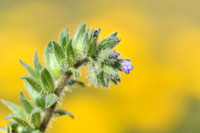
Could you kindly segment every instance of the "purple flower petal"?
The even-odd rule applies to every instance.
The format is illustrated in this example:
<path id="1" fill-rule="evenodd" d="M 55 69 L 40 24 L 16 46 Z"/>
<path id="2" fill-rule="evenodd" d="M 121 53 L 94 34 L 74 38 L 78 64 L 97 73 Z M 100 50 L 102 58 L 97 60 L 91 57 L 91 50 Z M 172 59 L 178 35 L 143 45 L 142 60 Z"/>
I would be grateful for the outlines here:
<path id="1" fill-rule="evenodd" d="M 120 69 L 123 71 L 127 74 L 129 74 L 129 70 L 127 68 L 123 67 Z"/>
<path id="2" fill-rule="evenodd" d="M 121 67 L 121 70 L 125 72 L 127 74 L 129 74 L 129 71 L 133 69 L 134 66 L 129 62 L 127 61 L 121 61 L 120 64 L 124 67 Z"/>

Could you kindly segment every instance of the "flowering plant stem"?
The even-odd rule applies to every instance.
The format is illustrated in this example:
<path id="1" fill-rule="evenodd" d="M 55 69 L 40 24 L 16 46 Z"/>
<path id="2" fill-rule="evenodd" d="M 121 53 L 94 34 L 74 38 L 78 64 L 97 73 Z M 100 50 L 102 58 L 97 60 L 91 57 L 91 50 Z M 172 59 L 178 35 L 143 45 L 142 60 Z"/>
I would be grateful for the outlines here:
<path id="1" fill-rule="evenodd" d="M 133 65 L 129 61 L 131 60 L 123 58 L 120 58 L 120 53 L 118 53 L 113 49 L 120 41 L 117 36 L 117 32 L 115 32 L 106 38 L 99 42 L 98 39 L 101 29 L 102 28 L 90 30 L 86 28 L 86 24 L 82 23 L 77 29 L 72 39 L 69 38 L 68 28 L 62 31 L 60 35 L 59 42 L 53 41 L 49 41 L 46 48 L 44 56 L 45 62 L 45 66 L 41 65 L 36 51 L 34 57 L 34 69 L 27 64 L 20 60 L 21 65 L 26 68 L 30 74 L 30 76 L 22 76 L 21 79 L 25 80 L 26 89 L 28 92 L 31 99 L 27 99 L 22 90 L 20 93 L 20 100 L 23 107 L 20 106 L 8 101 L 2 100 L 3 104 L 5 104 L 14 114 L 7 115 L 4 120 L 12 119 L 13 121 L 7 124 L 7 129 L 2 128 L 7 131 L 7 133 L 27 133 L 44 133 L 52 117 L 67 115 L 74 119 L 73 114 L 65 110 L 60 109 L 56 109 L 57 103 L 60 101 L 63 91 L 66 87 L 70 87 L 77 83 L 82 86 L 85 84 L 75 79 L 80 76 L 80 72 L 77 70 L 80 66 L 88 64 L 89 68 L 88 74 L 89 84 L 90 86 L 92 83 L 96 86 L 101 86 L 107 89 L 112 81 L 116 86 L 121 80 L 120 75 L 117 71 L 123 71 L 127 74 L 129 74 L 129 71 L 133 69 Z"/>
<path id="2" fill-rule="evenodd" d="M 56 102 L 45 111 L 45 115 L 41 125 L 40 127 L 40 131 L 43 132 L 44 132 L 49 122 L 52 117 L 52 116 L 57 104 L 57 102 Z M 73 74 L 69 71 L 67 71 L 63 76 L 58 84 L 59 84 L 57 88 L 56 89 L 55 95 L 56 94 L 59 98 L 67 82 L 70 78 L 72 75 Z M 74 65 L 74 69 L 75 67 L 76 69 L 80 67 L 82 65 L 88 62 L 89 61 L 85 58 L 85 59 L 80 60 Z"/>

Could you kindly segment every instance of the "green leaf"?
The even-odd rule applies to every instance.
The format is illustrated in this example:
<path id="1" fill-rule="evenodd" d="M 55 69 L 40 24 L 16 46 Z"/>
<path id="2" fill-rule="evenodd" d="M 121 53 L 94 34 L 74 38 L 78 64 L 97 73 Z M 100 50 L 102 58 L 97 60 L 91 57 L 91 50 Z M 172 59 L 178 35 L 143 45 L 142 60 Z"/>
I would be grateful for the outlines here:
<path id="1" fill-rule="evenodd" d="M 28 92 L 31 97 L 32 102 L 38 106 L 39 107 L 43 109 L 45 108 L 45 99 L 46 99 L 44 94 L 41 93 L 37 91 L 26 81 L 25 83 L 26 87 L 26 88 Z"/>
<path id="2" fill-rule="evenodd" d="M 111 80 L 115 85 L 119 85 L 118 84 L 116 79 L 111 79 Z"/>
<path id="3" fill-rule="evenodd" d="M 74 68 L 70 68 L 68 69 L 72 72 L 75 79 L 80 76 L 80 72 L 76 69 Z"/>
<path id="4" fill-rule="evenodd" d="M 114 70 L 112 66 L 104 65 L 104 72 L 106 76 L 107 77 L 115 84 L 117 85 L 117 82 L 120 82 L 120 76 L 117 70 L 115 68 Z"/>
<path id="5" fill-rule="evenodd" d="M 39 130 L 35 130 L 30 133 L 43 133 L 39 131 Z"/>
<path id="6" fill-rule="evenodd" d="M 48 69 L 53 75 L 56 80 L 60 78 L 62 76 L 63 72 L 62 68 L 56 58 L 54 51 L 53 41 L 50 41 L 47 46 L 45 52 L 45 56 L 44 54 L 45 58 L 45 62 Z"/>
<path id="7" fill-rule="evenodd" d="M 13 119 L 20 124 L 26 128 L 28 128 L 32 129 L 32 128 L 27 121 L 22 118 L 21 116 L 13 114 L 9 115 L 4 118 L 4 120 Z"/>
<path id="8" fill-rule="evenodd" d="M 81 23 L 78 27 L 73 37 L 73 40 L 76 45 L 78 41 L 81 40 L 83 35 L 84 35 L 86 27 L 86 24 L 85 23 Z"/>
<path id="9" fill-rule="evenodd" d="M 33 107 L 30 103 L 25 97 L 22 91 L 20 91 L 20 100 L 25 109 L 28 114 L 30 114 L 32 112 L 33 108 Z"/>
<path id="10" fill-rule="evenodd" d="M 20 125 L 15 121 L 12 121 L 7 124 L 7 125 L 11 126 L 12 131 L 13 131 L 17 132 L 18 130 L 17 131 L 18 127 L 22 126 Z"/>
<path id="11" fill-rule="evenodd" d="M 71 66 L 74 64 L 74 51 L 72 47 L 72 40 L 70 40 L 69 44 L 67 46 L 67 57 L 68 65 Z"/>
<path id="12" fill-rule="evenodd" d="M 89 47 L 89 39 L 88 32 L 86 32 L 84 37 L 82 45 L 83 45 L 83 56 L 87 55 Z"/>
<path id="13" fill-rule="evenodd" d="M 99 55 L 98 58 L 98 59 L 100 62 L 104 62 L 105 59 L 107 59 L 112 56 L 115 52 L 115 51 L 108 49 L 104 49 L 106 50 L 102 50 Z"/>
<path id="14" fill-rule="evenodd" d="M 98 46 L 98 51 L 100 51 L 106 49 L 110 49 L 116 46 L 121 40 L 120 40 L 116 37 L 117 33 L 116 31 L 115 33 L 114 33 L 100 42 L 100 44 Z"/>
<path id="15" fill-rule="evenodd" d="M 9 125 L 7 125 L 7 133 L 11 133 L 11 131 Z"/>
<path id="16" fill-rule="evenodd" d="M 32 69 L 29 65 L 20 60 L 19 60 L 22 66 L 24 66 L 30 74 L 32 76 L 36 78 L 37 79 L 39 79 L 39 77 L 36 71 Z"/>
<path id="17" fill-rule="evenodd" d="M 98 36 L 100 34 L 101 30 L 101 28 L 99 28 L 98 31 Z"/>
<path id="18" fill-rule="evenodd" d="M 35 78 L 30 76 L 25 76 L 21 77 L 21 79 L 25 79 L 36 91 L 41 92 L 42 88 L 41 86 Z"/>
<path id="19" fill-rule="evenodd" d="M 62 30 L 62 31 L 59 38 L 59 44 L 64 48 L 65 48 L 69 40 L 69 32 L 68 34 L 69 28 L 64 29 L 66 30 Z"/>
<path id="20" fill-rule="evenodd" d="M 83 82 L 75 80 L 70 79 L 67 83 L 67 86 L 71 86 L 75 84 L 78 84 L 82 86 L 83 88 L 85 86 Z"/>
<path id="21" fill-rule="evenodd" d="M 95 29 L 93 29 L 88 33 L 89 39 L 89 43 L 91 43 L 91 41 L 92 41 Z"/>
<path id="22" fill-rule="evenodd" d="M 91 42 L 88 52 L 88 56 L 91 56 L 92 57 L 96 51 L 97 50 L 96 46 L 97 48 L 97 38 L 96 37 L 92 40 L 92 44 Z"/>
<path id="23" fill-rule="evenodd" d="M 48 94 L 46 98 L 46 100 L 45 107 L 47 108 L 51 106 L 59 100 L 59 97 L 54 94 L 50 93 L 52 94 Z"/>
<path id="24" fill-rule="evenodd" d="M 67 111 L 63 110 L 56 110 L 55 109 L 54 114 L 59 116 L 66 115 L 70 116 L 73 120 L 74 119 L 74 115 L 71 113 Z"/>
<path id="25" fill-rule="evenodd" d="M 89 76 L 88 77 L 89 81 L 89 85 L 90 87 L 92 83 L 93 83 L 95 87 L 99 84 L 98 82 L 97 75 L 95 71 L 89 71 Z"/>
<path id="26" fill-rule="evenodd" d="M 102 39 L 101 43 L 111 40 L 116 37 L 118 33 L 116 32 L 115 32 L 109 36 L 103 40 Z"/>
<path id="27" fill-rule="evenodd" d="M 95 62 L 92 58 L 88 58 L 90 62 L 89 67 L 90 70 L 88 72 L 89 86 L 91 86 L 92 82 L 96 88 L 97 84 L 98 86 L 99 84 L 97 77 L 98 73 L 99 73 L 103 70 L 99 69 L 99 65 L 100 64 L 96 63 Z"/>
<path id="28" fill-rule="evenodd" d="M 6 132 L 8 130 L 6 128 L 2 127 L 0 127 L 0 131 L 2 131 Z"/>
<path id="29" fill-rule="evenodd" d="M 55 56 L 57 60 L 62 67 L 64 67 L 65 63 L 66 63 L 65 60 L 65 54 L 61 46 L 54 41 L 53 42 Z"/>
<path id="30" fill-rule="evenodd" d="M 42 66 L 40 62 L 39 61 L 37 51 L 36 51 L 34 55 L 34 66 L 36 70 L 38 73 L 39 74 L 43 67 Z"/>
<path id="31" fill-rule="evenodd" d="M 104 72 L 102 72 L 98 75 L 97 76 L 98 82 L 101 83 L 101 84 L 103 87 L 108 88 L 109 86 L 109 81 L 107 77 L 105 76 Z"/>
<path id="32" fill-rule="evenodd" d="M 1 100 L 3 104 L 7 106 L 11 111 L 17 115 L 21 116 L 24 120 L 25 118 L 26 120 L 27 116 L 24 110 L 19 106 L 11 102 L 3 100 Z"/>
<path id="33" fill-rule="evenodd" d="M 42 72 L 41 70 L 41 80 L 43 84 L 44 88 L 45 91 L 48 92 L 53 92 L 55 87 L 54 85 L 54 81 L 51 75 L 47 69 L 46 68 L 43 68 Z"/>
<path id="34" fill-rule="evenodd" d="M 80 58 L 82 56 L 84 48 L 84 43 L 83 42 L 85 38 L 86 33 L 85 35 L 86 24 L 85 23 L 81 23 L 77 29 L 73 37 L 73 47 L 75 52 L 75 56 L 76 54 L 77 58 Z"/>
<path id="35" fill-rule="evenodd" d="M 31 124 L 36 128 L 38 128 L 40 126 L 41 120 L 40 111 L 42 110 L 39 108 L 35 108 L 31 113 L 30 120 Z"/>

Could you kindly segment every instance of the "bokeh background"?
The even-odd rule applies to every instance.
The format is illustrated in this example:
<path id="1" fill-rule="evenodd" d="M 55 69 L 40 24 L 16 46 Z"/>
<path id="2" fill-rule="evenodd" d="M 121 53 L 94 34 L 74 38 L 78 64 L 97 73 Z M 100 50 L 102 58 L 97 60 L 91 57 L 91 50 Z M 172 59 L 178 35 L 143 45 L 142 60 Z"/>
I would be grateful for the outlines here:
<path id="1" fill-rule="evenodd" d="M 53 0 L 0 0 L 0 98 L 8 100 L 20 104 L 19 99 L 19 90 L 25 91 L 24 82 L 18 78 L 23 75 L 27 74 L 26 70 L 19 65 L 18 58 L 32 65 L 34 50 L 38 51 L 40 59 L 44 65 L 43 57 L 44 49 L 49 40 L 58 40 L 59 33 L 64 28 L 69 27 L 71 36 L 72 36 L 78 24 L 84 21 L 93 28 L 101 27 L 102 31 L 100 36 L 101 40 L 114 31 L 118 31 L 122 41 L 116 49 L 125 57 L 131 58 L 132 62 L 135 66 L 129 75 L 122 74 L 122 83 L 117 86 L 111 85 L 109 90 L 105 90 L 101 88 L 88 87 L 82 88 L 79 86 L 74 86 L 72 93 L 67 93 L 63 101 L 62 108 L 71 112 L 75 115 L 75 119 L 65 116 L 53 120 L 47 132 L 50 133 L 149 133 L 200 133 L 200 20 L 200 0 Z M 0 103 L 0 126 L 6 126 L 6 122 L 2 119 L 11 112 L 4 105 Z M 83 68 L 81 80 L 87 84 L 86 73 L 87 68 Z"/>

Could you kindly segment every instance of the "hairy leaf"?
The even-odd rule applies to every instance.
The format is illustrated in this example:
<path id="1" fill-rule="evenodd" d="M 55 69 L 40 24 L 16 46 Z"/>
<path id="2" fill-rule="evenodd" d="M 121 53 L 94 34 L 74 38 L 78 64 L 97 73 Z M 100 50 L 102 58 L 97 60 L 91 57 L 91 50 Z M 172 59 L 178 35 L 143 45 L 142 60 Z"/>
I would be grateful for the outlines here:
<path id="1" fill-rule="evenodd" d="M 24 66 L 30 74 L 32 76 L 36 78 L 37 80 L 39 77 L 36 71 L 32 69 L 29 65 L 20 60 L 19 60 L 22 66 Z"/>
<path id="2" fill-rule="evenodd" d="M 26 87 L 26 88 L 28 92 L 31 97 L 32 102 L 38 106 L 39 107 L 43 109 L 45 108 L 45 95 L 37 91 L 26 81 L 25 83 Z"/>
<path id="3" fill-rule="evenodd" d="M 39 61 L 37 51 L 36 51 L 34 55 L 34 66 L 36 70 L 38 73 L 39 74 L 43 67 L 42 66 Z"/>
<path id="4" fill-rule="evenodd" d="M 32 129 L 32 128 L 27 121 L 22 118 L 21 116 L 13 114 L 9 115 L 4 118 L 4 120 L 13 119 L 20 124 L 25 127 L 28 128 Z"/>
<path id="5" fill-rule="evenodd" d="M 92 41 L 89 47 L 88 53 L 89 54 L 87 55 L 92 57 L 96 51 L 97 47 L 96 49 L 97 45 L 97 38 L 95 37 Z"/>
<path id="6" fill-rule="evenodd" d="M 114 33 L 100 42 L 100 44 L 98 46 L 98 51 L 105 50 L 103 49 L 108 49 L 109 48 L 110 49 L 117 45 L 120 41 L 121 40 L 118 40 L 117 36 L 116 38 L 117 32 L 116 32 Z"/>
<path id="7" fill-rule="evenodd" d="M 98 58 L 98 59 L 100 62 L 104 62 L 104 60 L 105 60 L 112 56 L 115 52 L 115 51 L 108 49 L 104 49 L 106 50 L 102 50 L 99 55 Z"/>
<path id="8" fill-rule="evenodd" d="M 22 77 L 21 78 L 21 79 L 25 79 L 36 91 L 41 92 L 42 88 L 40 84 L 41 83 L 37 83 L 39 82 L 33 77 L 29 76 L 24 76 Z"/>
<path id="9" fill-rule="evenodd" d="M 71 66 L 74 64 L 74 51 L 72 45 L 72 40 L 70 40 L 69 44 L 67 46 L 67 57 L 68 65 Z"/>
<path id="10" fill-rule="evenodd" d="M 57 60 L 62 67 L 64 67 L 65 63 L 66 63 L 65 60 L 65 54 L 61 46 L 54 41 L 53 42 L 55 56 Z"/>
<path id="11" fill-rule="evenodd" d="M 31 124 L 36 128 L 38 128 L 40 126 L 41 120 L 40 111 L 42 110 L 39 108 L 35 108 L 31 113 L 30 120 Z"/>
<path id="12" fill-rule="evenodd" d="M 20 100 L 25 109 L 28 114 L 30 114 L 32 112 L 33 108 L 33 107 L 30 102 L 26 99 L 22 91 L 20 91 Z"/>
<path id="13" fill-rule="evenodd" d="M 71 113 L 67 111 L 63 110 L 56 110 L 55 109 L 54 114 L 59 116 L 66 115 L 70 116 L 73 120 L 74 119 L 74 115 Z"/>
<path id="14" fill-rule="evenodd" d="M 70 79 L 67 83 L 67 86 L 72 86 L 74 84 L 78 84 L 84 87 L 85 86 L 83 82 L 75 80 Z"/>
<path id="15" fill-rule="evenodd" d="M 69 32 L 68 34 L 69 28 L 64 29 L 66 30 L 62 30 L 62 32 L 60 34 L 59 40 L 59 44 L 64 48 L 65 48 L 69 40 Z"/>
<path id="16" fill-rule="evenodd" d="M 7 125 L 7 133 L 11 133 L 11 131 L 9 125 Z"/>
<path id="17" fill-rule="evenodd" d="M 46 98 L 46 100 L 45 107 L 48 108 L 49 107 L 59 100 L 59 97 L 54 94 L 50 93 L 52 94 L 48 94 Z"/>
<path id="18" fill-rule="evenodd" d="M 76 57 L 79 58 L 81 57 L 83 53 L 82 54 L 84 47 L 84 43 L 83 42 L 85 38 L 86 33 L 85 35 L 85 33 L 86 25 L 87 24 L 84 23 L 80 24 L 75 33 L 73 37 L 73 46 L 75 53 Z"/>
<path id="19" fill-rule="evenodd" d="M 19 106 L 13 103 L 8 101 L 2 100 L 2 103 L 8 107 L 11 111 L 17 115 L 21 116 L 24 120 L 25 118 L 26 120 L 27 116 L 24 110 Z"/>
<path id="20" fill-rule="evenodd" d="M 92 41 L 95 29 L 93 29 L 89 32 L 88 33 L 89 39 L 89 43 L 91 43 L 91 41 Z M 95 38 L 96 38 L 96 37 L 95 36 Z"/>
<path id="21" fill-rule="evenodd" d="M 62 76 L 63 72 L 63 71 L 60 65 L 57 60 L 54 52 L 53 41 L 50 41 L 47 46 L 45 52 L 45 56 L 44 54 L 45 58 L 45 61 L 46 65 L 49 70 L 53 75 L 56 80 L 60 78 Z"/>
<path id="22" fill-rule="evenodd" d="M 54 81 L 51 75 L 47 69 L 45 68 L 44 67 L 41 73 L 41 80 L 43 84 L 44 88 L 44 90 L 47 92 L 53 92 L 54 90 L 55 85 L 54 87 Z"/>
<path id="23" fill-rule="evenodd" d="M 104 72 L 102 72 L 98 75 L 97 76 L 99 83 L 101 83 L 103 87 L 108 88 L 109 84 L 109 81 L 107 77 L 106 77 Z"/>

